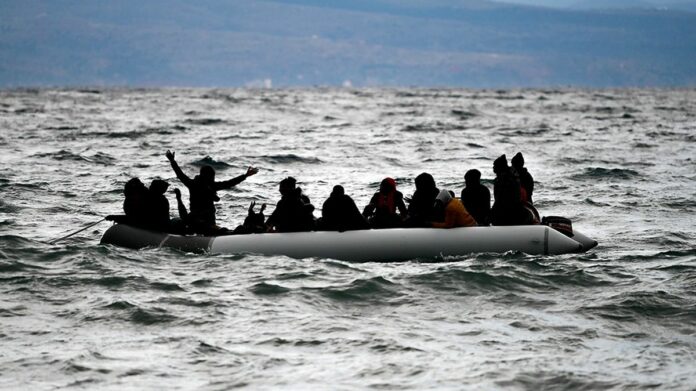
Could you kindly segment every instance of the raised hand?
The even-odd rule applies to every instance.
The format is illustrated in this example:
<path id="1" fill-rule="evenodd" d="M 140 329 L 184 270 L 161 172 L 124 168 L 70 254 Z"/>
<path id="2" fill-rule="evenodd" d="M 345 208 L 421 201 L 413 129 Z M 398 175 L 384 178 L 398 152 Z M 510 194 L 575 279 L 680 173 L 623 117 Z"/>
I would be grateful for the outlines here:
<path id="1" fill-rule="evenodd" d="M 247 177 L 250 176 L 254 175 L 259 172 L 258 168 L 257 168 L 250 166 L 247 171 L 246 174 Z"/>
<path id="2" fill-rule="evenodd" d="M 175 157 L 175 153 L 169 150 L 167 150 L 165 154 L 165 155 L 170 162 L 174 161 Z"/>

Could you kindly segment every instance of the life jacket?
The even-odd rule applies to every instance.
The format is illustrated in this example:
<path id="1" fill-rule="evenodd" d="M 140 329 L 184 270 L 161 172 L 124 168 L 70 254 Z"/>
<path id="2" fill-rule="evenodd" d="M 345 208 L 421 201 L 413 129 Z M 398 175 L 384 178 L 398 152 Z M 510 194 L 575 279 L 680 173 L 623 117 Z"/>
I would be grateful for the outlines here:
<path id="1" fill-rule="evenodd" d="M 385 195 L 381 193 L 378 193 L 377 202 L 377 210 L 385 211 L 391 214 L 396 214 L 396 204 L 394 199 L 395 191 L 392 191 Z"/>
<path id="2" fill-rule="evenodd" d="M 520 190 L 521 200 L 523 203 L 529 202 L 527 191 L 523 186 L 520 186 Z"/>

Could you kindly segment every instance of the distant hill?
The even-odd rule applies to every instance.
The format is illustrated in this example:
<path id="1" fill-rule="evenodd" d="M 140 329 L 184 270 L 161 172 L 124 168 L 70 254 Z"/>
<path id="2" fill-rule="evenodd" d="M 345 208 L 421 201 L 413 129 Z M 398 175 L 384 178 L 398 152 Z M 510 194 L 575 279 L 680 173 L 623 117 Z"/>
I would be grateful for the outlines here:
<path id="1" fill-rule="evenodd" d="M 696 13 L 667 10 L 564 10 L 497 3 L 480 0 L 288 0 L 284 1 L 214 0 L 122 0 L 109 2 L 80 0 L 3 0 L 0 4 L 0 86 L 67 85 L 202 86 L 390 85 L 497 87 L 522 86 L 657 86 L 696 85 Z"/>
<path id="2" fill-rule="evenodd" d="M 614 0 L 610 2 L 603 0 L 577 0 L 570 3 L 570 8 L 581 9 L 595 9 L 599 10 L 604 9 L 630 9 L 630 8 L 662 10 L 685 11 L 696 12 L 696 1 L 677 1 L 632 0 Z"/>
<path id="3" fill-rule="evenodd" d="M 644 9 L 685 11 L 696 12 L 696 0 L 497 0 L 498 2 L 503 3 L 528 5 L 555 8 L 564 9 L 604 10 L 609 9 Z"/>

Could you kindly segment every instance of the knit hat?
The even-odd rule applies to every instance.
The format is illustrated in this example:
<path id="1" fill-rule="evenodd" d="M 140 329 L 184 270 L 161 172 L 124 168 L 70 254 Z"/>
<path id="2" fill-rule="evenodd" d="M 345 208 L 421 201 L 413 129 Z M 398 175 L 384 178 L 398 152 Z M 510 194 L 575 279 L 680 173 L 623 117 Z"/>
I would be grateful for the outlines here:
<path id="1" fill-rule="evenodd" d="M 494 171 L 498 171 L 503 170 L 508 168 L 508 166 L 507 159 L 505 154 L 503 154 L 495 160 L 493 165 Z"/>
<path id="2" fill-rule="evenodd" d="M 519 152 L 511 159 L 511 163 L 513 167 L 523 167 L 525 162 L 524 159 L 524 158 L 521 152 Z"/>

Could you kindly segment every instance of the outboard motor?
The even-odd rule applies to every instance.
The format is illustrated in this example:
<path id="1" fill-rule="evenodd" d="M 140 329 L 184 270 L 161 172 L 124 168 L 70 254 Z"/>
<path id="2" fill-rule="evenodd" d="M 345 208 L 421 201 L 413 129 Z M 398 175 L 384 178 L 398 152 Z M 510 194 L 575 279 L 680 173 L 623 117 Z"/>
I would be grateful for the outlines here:
<path id="1" fill-rule="evenodd" d="M 541 224 L 546 225 L 560 232 L 569 237 L 573 237 L 573 233 L 572 224 L 571 220 L 567 218 L 558 216 L 546 216 L 542 218 Z"/>

